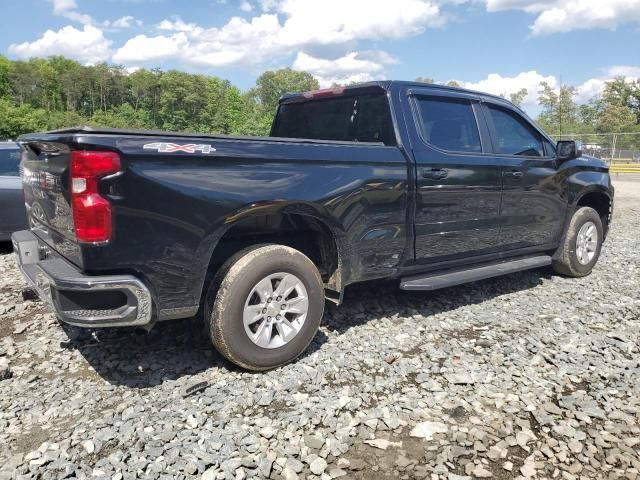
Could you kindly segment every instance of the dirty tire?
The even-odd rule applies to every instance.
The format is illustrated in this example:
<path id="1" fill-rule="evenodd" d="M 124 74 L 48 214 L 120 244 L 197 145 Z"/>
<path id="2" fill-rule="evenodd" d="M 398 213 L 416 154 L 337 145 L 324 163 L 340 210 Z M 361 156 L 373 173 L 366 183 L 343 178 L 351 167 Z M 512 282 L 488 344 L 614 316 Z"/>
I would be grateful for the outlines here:
<path id="1" fill-rule="evenodd" d="M 297 250 L 286 246 L 273 244 L 264 244 L 250 247 L 240 251 L 230 258 L 219 271 L 209 289 L 205 302 L 205 326 L 212 342 L 218 351 L 232 362 L 245 369 L 257 371 L 271 369 L 289 363 L 306 350 L 318 330 L 324 311 L 324 289 L 322 280 L 316 267 L 309 258 Z M 246 301 L 252 290 L 261 279 L 277 272 L 284 272 L 293 274 L 301 280 L 307 292 L 308 306 L 307 316 L 299 331 L 288 343 L 276 348 L 263 348 L 254 343 L 247 334 L 243 321 L 243 313 Z"/>
<path id="2" fill-rule="evenodd" d="M 598 259 L 600 254 L 603 241 L 603 232 L 602 221 L 598 213 L 593 208 L 587 207 L 579 207 L 573 215 L 568 227 L 564 242 L 559 248 L 553 260 L 553 267 L 556 272 L 569 277 L 582 277 L 590 274 Z M 593 222 L 596 226 L 598 238 L 594 256 L 588 263 L 582 264 L 578 259 L 576 251 L 576 245 L 578 234 L 583 225 L 588 222 Z"/>

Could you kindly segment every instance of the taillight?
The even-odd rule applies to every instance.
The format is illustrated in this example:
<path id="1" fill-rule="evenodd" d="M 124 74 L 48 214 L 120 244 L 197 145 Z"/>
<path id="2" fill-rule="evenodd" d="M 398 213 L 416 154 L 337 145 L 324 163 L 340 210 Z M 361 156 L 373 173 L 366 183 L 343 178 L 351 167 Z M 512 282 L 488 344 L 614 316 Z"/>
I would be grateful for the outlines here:
<path id="1" fill-rule="evenodd" d="M 102 242 L 110 240 L 112 232 L 112 217 L 111 206 L 108 200 L 98 194 L 98 182 L 100 178 L 119 172 L 121 168 L 120 157 L 116 152 L 96 151 L 71 151 L 70 179 L 71 203 L 77 240 L 83 242 Z"/>

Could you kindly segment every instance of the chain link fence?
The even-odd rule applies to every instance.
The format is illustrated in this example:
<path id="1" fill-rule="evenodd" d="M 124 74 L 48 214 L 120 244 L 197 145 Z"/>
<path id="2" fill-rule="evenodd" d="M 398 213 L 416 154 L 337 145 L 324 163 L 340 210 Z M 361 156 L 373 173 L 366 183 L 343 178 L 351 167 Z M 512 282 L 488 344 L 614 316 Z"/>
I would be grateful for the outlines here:
<path id="1" fill-rule="evenodd" d="M 635 164 L 640 165 L 640 132 L 632 133 L 603 133 L 550 135 L 555 140 L 575 140 L 581 142 L 583 153 L 589 155 L 602 159 L 610 163 Z"/>

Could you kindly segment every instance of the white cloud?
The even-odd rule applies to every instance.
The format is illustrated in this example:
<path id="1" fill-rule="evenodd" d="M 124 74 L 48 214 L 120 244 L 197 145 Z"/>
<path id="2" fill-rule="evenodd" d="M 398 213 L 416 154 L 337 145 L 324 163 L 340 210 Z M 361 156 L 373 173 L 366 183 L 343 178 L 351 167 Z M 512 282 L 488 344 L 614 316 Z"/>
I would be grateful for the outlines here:
<path id="1" fill-rule="evenodd" d="M 640 78 L 640 66 L 617 65 L 610 67 L 606 70 L 607 72 L 607 76 L 612 77 L 617 77 L 621 76 L 628 77 Z"/>
<path id="2" fill-rule="evenodd" d="M 605 83 L 614 79 L 617 77 L 625 77 L 626 82 L 631 82 L 640 79 L 640 66 L 613 66 L 605 69 L 605 76 L 590 79 L 581 84 L 576 87 L 576 95 L 575 99 L 577 103 L 586 103 L 590 100 L 600 95 L 604 89 Z"/>
<path id="3" fill-rule="evenodd" d="M 393 2 L 386 0 L 325 0 L 316 8 L 309 8 L 309 3 L 305 0 L 281 0 L 277 2 L 270 2 L 269 5 L 287 18 L 279 34 L 281 42 L 291 45 L 315 43 L 322 45 L 340 43 L 361 39 L 401 38 L 421 33 L 425 28 L 443 25 L 444 21 L 439 8 L 434 2 L 422 0 L 397 0 Z"/>
<path id="4" fill-rule="evenodd" d="M 564 32 L 580 29 L 605 28 L 615 28 L 622 23 L 640 23 L 640 0 L 484 0 L 488 11 L 492 12 L 515 9 L 538 15 L 530 28 L 534 35 Z"/>
<path id="5" fill-rule="evenodd" d="M 527 110 L 536 110 L 539 85 L 543 81 L 550 85 L 557 93 L 560 83 L 554 75 L 546 76 L 534 71 L 520 73 L 512 77 L 505 77 L 495 73 L 489 75 L 484 79 L 477 82 L 471 82 L 463 81 L 459 82 L 463 87 L 497 95 L 501 95 L 509 98 L 510 94 L 518 92 L 522 88 L 527 89 L 528 93 L 523 102 L 523 107 Z M 579 104 L 587 103 L 601 94 L 607 81 L 611 80 L 617 76 L 625 76 L 629 82 L 640 78 L 640 66 L 614 66 L 603 70 L 607 73 L 601 77 L 591 78 L 576 86 L 576 93 L 574 100 Z"/>
<path id="6" fill-rule="evenodd" d="M 511 77 L 505 77 L 496 73 L 489 74 L 486 79 L 481 80 L 477 82 L 460 82 L 463 87 L 497 95 L 502 95 L 508 98 L 510 94 L 515 93 L 525 88 L 528 92 L 523 102 L 523 106 L 532 106 L 537 104 L 538 89 L 541 82 L 545 82 L 555 89 L 558 83 L 554 76 L 545 76 L 535 71 L 529 71 L 527 72 L 522 72 L 515 76 Z"/>
<path id="7" fill-rule="evenodd" d="M 592 99 L 598 97 L 602 92 L 605 84 L 608 79 L 598 78 L 593 78 L 584 82 L 576 87 L 576 95 L 574 98 L 575 101 L 580 104 L 588 103 Z"/>
<path id="8" fill-rule="evenodd" d="M 262 13 L 249 19 L 234 16 L 222 27 L 205 28 L 192 23 L 187 23 L 178 18 L 163 21 L 157 26 L 160 30 L 171 32 L 183 32 L 184 36 L 170 35 L 148 36 L 138 36 L 128 41 L 116 54 L 114 58 L 121 62 L 135 61 L 140 62 L 154 60 L 160 57 L 159 48 L 163 48 L 162 58 L 174 57 L 181 62 L 208 67 L 256 64 L 281 60 L 291 55 L 292 51 L 317 47 L 338 46 L 344 51 L 353 48 L 355 42 L 367 39 L 379 40 L 404 37 L 421 33 L 425 28 L 441 26 L 445 21 L 437 4 L 430 0 L 397 0 L 391 3 L 386 0 L 325 0 L 315 8 L 309 8 L 309 0 L 261 0 Z M 146 48 L 136 49 L 141 44 Z"/>
<path id="9" fill-rule="evenodd" d="M 293 70 L 303 70 L 313 74 L 318 80 L 322 88 L 337 84 L 342 85 L 357 82 L 366 82 L 382 75 L 385 65 L 397 63 L 397 60 L 384 51 L 371 51 L 369 52 L 350 52 L 338 59 L 326 59 L 314 57 L 304 52 L 299 52 L 292 66 Z"/>
<path id="10" fill-rule="evenodd" d="M 198 28 L 196 24 L 192 23 L 187 23 L 180 19 L 181 18 L 177 18 L 173 21 L 165 19 L 158 24 L 157 28 L 161 30 L 172 31 L 176 31 L 187 32 L 196 30 Z"/>
<path id="11" fill-rule="evenodd" d="M 532 13 L 539 12 L 547 8 L 553 7 L 559 0 L 484 0 L 488 11 L 493 12 L 511 9 L 520 9 Z"/>
<path id="12" fill-rule="evenodd" d="M 77 5 L 75 0 L 50 0 L 53 6 L 53 10 L 55 15 L 62 16 L 71 20 L 87 25 L 93 23 L 92 17 L 88 15 L 80 13 L 77 9 Z"/>
<path id="13" fill-rule="evenodd" d="M 240 5 L 240 9 L 245 12 L 251 12 L 253 9 L 253 5 L 252 7 L 251 3 L 246 0 L 242 0 Z"/>
<path id="14" fill-rule="evenodd" d="M 77 9 L 77 5 L 75 0 L 51 0 L 52 5 L 53 3 L 54 14 L 59 15 L 66 11 L 71 10 Z"/>
<path id="15" fill-rule="evenodd" d="M 113 21 L 106 21 L 102 23 L 106 26 L 104 27 L 109 27 L 115 29 L 124 29 L 129 28 L 133 26 L 142 26 L 143 22 L 140 20 L 133 17 L 133 16 L 128 15 L 119 18 Z"/>
<path id="16" fill-rule="evenodd" d="M 48 30 L 38 39 L 32 42 L 27 42 L 9 45 L 9 52 L 21 58 L 42 57 L 53 55 L 61 55 L 72 58 L 84 63 L 95 63 L 108 60 L 111 54 L 111 41 L 104 37 L 102 30 L 92 25 L 84 25 L 82 29 L 77 29 L 72 26 L 66 26 L 57 31 Z"/>
<path id="17" fill-rule="evenodd" d="M 186 46 L 188 42 L 186 36 L 183 32 L 179 32 L 170 36 L 160 35 L 153 37 L 148 37 L 145 35 L 138 35 L 130 39 L 113 55 L 112 60 L 117 63 L 132 64 L 143 63 L 149 61 L 154 61 L 163 60 L 179 54 L 182 48 Z"/>

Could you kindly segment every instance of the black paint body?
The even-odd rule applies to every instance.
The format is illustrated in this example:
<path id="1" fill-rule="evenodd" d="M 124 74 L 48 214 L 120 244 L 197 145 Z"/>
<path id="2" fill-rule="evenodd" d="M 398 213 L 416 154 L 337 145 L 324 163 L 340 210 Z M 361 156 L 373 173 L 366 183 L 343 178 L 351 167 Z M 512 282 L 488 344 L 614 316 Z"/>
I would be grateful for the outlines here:
<path id="1" fill-rule="evenodd" d="M 441 86 L 398 82 L 377 82 L 365 88 L 383 90 L 388 98 L 397 146 L 369 143 L 300 140 L 265 137 L 231 137 L 79 128 L 20 137 L 27 154 L 23 157 L 25 196 L 33 232 L 87 274 L 133 273 L 151 289 L 156 310 L 191 307 L 200 304 L 208 266 L 220 238 L 236 223 L 251 216 L 293 214 L 313 217 L 332 233 L 338 246 L 342 275 L 342 287 L 362 280 L 399 277 L 406 274 L 537 252 L 553 252 L 559 244 L 568 220 L 581 196 L 598 191 L 613 200 L 613 190 L 606 165 L 597 159 L 583 157 L 560 164 L 555 158 L 496 155 L 482 109 L 490 101 L 524 115 L 520 110 L 501 98 Z M 77 243 L 69 203 L 69 151 L 73 149 L 115 150 L 121 155 L 122 173 L 100 181 L 100 191 L 111 201 L 113 212 L 113 237 L 104 246 Z M 482 139 L 483 153 L 459 154 L 442 151 L 423 141 L 417 128 L 413 95 L 471 95 Z M 216 149 L 210 153 L 160 153 L 142 148 L 152 142 L 209 144 Z M 446 169 L 449 175 L 441 179 L 427 177 L 433 169 Z M 517 179 L 504 174 L 515 170 L 523 172 Z M 301 97 L 290 96 L 282 102 L 295 101 Z"/>

